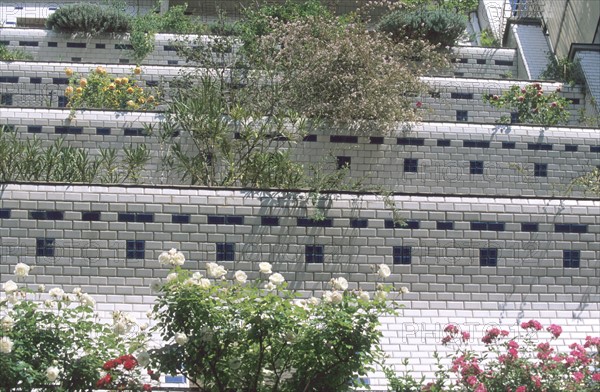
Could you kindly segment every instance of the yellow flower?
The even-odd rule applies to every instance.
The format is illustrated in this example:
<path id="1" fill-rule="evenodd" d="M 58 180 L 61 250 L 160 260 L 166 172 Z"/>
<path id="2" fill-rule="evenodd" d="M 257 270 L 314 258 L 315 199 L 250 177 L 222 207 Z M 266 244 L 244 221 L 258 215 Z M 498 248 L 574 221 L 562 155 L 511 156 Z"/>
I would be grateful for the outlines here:
<path id="1" fill-rule="evenodd" d="M 134 74 L 137 75 L 138 75 L 142 73 L 142 69 L 140 67 L 136 67 L 134 70 Z"/>
<path id="2" fill-rule="evenodd" d="M 134 89 L 131 87 L 130 87 L 125 91 L 130 94 L 134 92 Z"/>
<path id="3" fill-rule="evenodd" d="M 82 78 L 79 83 L 82 88 L 87 86 L 88 83 L 87 80 L 88 79 Z"/>
<path id="4" fill-rule="evenodd" d="M 150 95 L 147 99 L 149 103 L 150 101 L 150 103 L 154 102 L 155 99 L 154 96 Z"/>
<path id="5" fill-rule="evenodd" d="M 132 100 L 128 100 L 130 101 L 126 101 L 128 102 L 126 103 L 128 107 L 133 107 L 135 106 L 135 102 Z"/>
<path id="6" fill-rule="evenodd" d="M 117 83 L 117 85 L 121 84 L 122 80 L 120 78 L 116 78 L 114 81 L 116 85 Z"/>
<path id="7" fill-rule="evenodd" d="M 65 74 L 69 77 L 71 77 L 73 74 L 74 73 L 72 69 L 70 68 L 65 68 Z"/>
<path id="8" fill-rule="evenodd" d="M 144 104 L 145 103 L 145 99 L 142 97 L 141 96 L 138 100 L 138 101 L 140 104 Z"/>
<path id="9" fill-rule="evenodd" d="M 77 94 L 81 94 L 83 90 L 81 87 L 77 87 L 75 91 L 76 91 Z"/>
<path id="10" fill-rule="evenodd" d="M 116 87 L 114 83 L 110 83 L 108 87 L 109 90 L 114 90 Z"/>
<path id="11" fill-rule="evenodd" d="M 129 81 L 130 80 L 126 77 L 123 77 L 121 80 L 123 84 L 127 84 Z"/>
<path id="12" fill-rule="evenodd" d="M 106 73 L 106 71 L 103 67 L 99 66 L 96 69 L 96 73 L 100 75 L 102 75 Z"/>
<path id="13" fill-rule="evenodd" d="M 73 93 L 74 90 L 72 86 L 68 86 L 65 90 L 65 94 L 68 95 L 74 94 Z"/>

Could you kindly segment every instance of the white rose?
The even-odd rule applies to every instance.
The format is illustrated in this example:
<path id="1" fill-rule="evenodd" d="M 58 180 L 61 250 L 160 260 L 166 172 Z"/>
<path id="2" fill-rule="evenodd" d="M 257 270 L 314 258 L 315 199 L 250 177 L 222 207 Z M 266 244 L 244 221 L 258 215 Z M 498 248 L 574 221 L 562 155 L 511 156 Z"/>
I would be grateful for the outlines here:
<path id="1" fill-rule="evenodd" d="M 158 260 L 161 265 L 163 265 L 170 264 L 171 256 L 166 252 L 162 252 L 159 256 Z"/>
<path id="2" fill-rule="evenodd" d="M 50 290 L 49 291 L 49 295 L 53 297 L 58 298 L 62 297 L 64 295 L 64 291 L 60 288 L 54 288 Z"/>
<path id="3" fill-rule="evenodd" d="M 7 295 L 6 299 L 7 299 L 9 303 L 14 305 L 18 303 L 19 302 L 19 298 L 14 294 L 9 294 L 11 295 Z"/>
<path id="4" fill-rule="evenodd" d="M 379 264 L 378 273 L 379 277 L 384 278 L 386 278 L 390 276 L 391 275 L 391 271 L 389 267 L 385 264 L 381 264 L 380 266 Z"/>
<path id="5" fill-rule="evenodd" d="M 308 306 L 308 302 L 306 300 L 302 299 L 296 299 L 298 300 L 294 300 L 293 303 L 294 305 L 304 309 L 305 310 L 309 310 Z"/>
<path id="6" fill-rule="evenodd" d="M 185 259 L 184 255 L 180 252 L 177 252 L 176 254 L 172 256 L 171 263 L 173 265 L 177 266 L 181 266 L 185 263 Z"/>
<path id="7" fill-rule="evenodd" d="M 113 327 L 113 330 L 119 335 L 127 333 L 129 328 L 128 327 L 124 322 L 120 321 L 116 323 L 115 323 Z"/>
<path id="8" fill-rule="evenodd" d="M 48 299 L 44 301 L 44 305 L 49 308 L 52 308 L 54 306 L 55 302 L 51 300 Z"/>
<path id="9" fill-rule="evenodd" d="M 285 282 L 285 278 L 279 273 L 273 273 L 269 278 L 270 283 L 271 283 L 277 286 Z"/>
<path id="10" fill-rule="evenodd" d="M 246 283 L 247 279 L 247 274 L 244 272 L 240 270 L 235 272 L 234 277 L 237 283 L 243 284 Z"/>
<path id="11" fill-rule="evenodd" d="M 316 306 L 320 304 L 320 299 L 316 297 L 312 297 L 308 299 L 308 303 L 311 305 Z"/>
<path id="12" fill-rule="evenodd" d="M 151 311 L 153 310 L 148 310 L 146 313 L 146 317 L 150 319 L 152 319 L 154 316 L 153 312 Z"/>
<path id="13" fill-rule="evenodd" d="M 14 319 L 8 315 L 5 315 L 0 322 L 0 329 L 1 329 L 6 332 L 7 332 L 11 330 L 14 324 Z"/>
<path id="14" fill-rule="evenodd" d="M 370 300 L 370 294 L 368 292 L 362 291 L 361 291 L 359 295 L 359 298 L 362 300 L 366 301 Z"/>
<path id="15" fill-rule="evenodd" d="M 210 280 L 205 278 L 201 278 L 198 283 L 198 284 L 202 289 L 206 289 L 210 288 L 211 284 Z"/>
<path id="16" fill-rule="evenodd" d="M 271 282 L 269 282 L 265 284 L 264 288 L 269 291 L 272 291 L 276 289 L 276 285 Z"/>
<path id="17" fill-rule="evenodd" d="M 342 302 L 343 298 L 343 294 L 337 291 L 329 291 L 324 293 L 323 299 L 324 301 L 329 303 L 338 304 Z"/>
<path id="18" fill-rule="evenodd" d="M 335 290 L 340 290 L 344 291 L 347 290 L 348 286 L 348 282 L 345 278 L 341 277 L 337 277 L 339 278 L 335 278 L 331 279 L 330 283 Z"/>
<path id="19" fill-rule="evenodd" d="M 24 277 L 28 276 L 30 269 L 30 268 L 27 264 L 23 263 L 18 263 L 15 267 L 14 274 L 18 277 Z"/>
<path id="20" fill-rule="evenodd" d="M 375 298 L 379 300 L 385 300 L 387 297 L 387 292 L 383 291 L 377 291 L 375 295 Z"/>
<path id="21" fill-rule="evenodd" d="M 150 355 L 145 351 L 141 351 L 143 352 L 139 352 L 136 357 L 137 360 L 139 365 L 143 368 L 145 368 L 149 365 L 150 361 Z"/>
<path id="22" fill-rule="evenodd" d="M 200 272 L 195 272 L 194 274 L 193 272 L 192 278 L 196 280 L 200 280 L 203 276 Z"/>
<path id="23" fill-rule="evenodd" d="M 37 291 L 40 293 L 42 293 L 46 291 L 46 288 L 44 284 L 39 284 L 41 285 L 38 285 Z"/>
<path id="24" fill-rule="evenodd" d="M 169 282 L 173 281 L 173 280 L 177 279 L 177 273 L 169 273 L 166 278 L 166 281 Z"/>
<path id="25" fill-rule="evenodd" d="M 177 251 L 177 249 L 175 248 L 171 248 L 168 252 L 169 255 L 172 256 L 176 255 Z"/>
<path id="26" fill-rule="evenodd" d="M 46 376 L 49 382 L 53 383 L 57 379 L 60 372 L 58 368 L 54 367 L 48 367 L 46 371 Z"/>
<path id="27" fill-rule="evenodd" d="M 141 323 L 139 326 L 139 327 L 141 331 L 145 331 L 148 327 L 148 324 L 146 323 Z"/>
<path id="28" fill-rule="evenodd" d="M 259 269 L 261 273 L 267 274 L 271 274 L 272 272 L 272 266 L 270 263 L 266 262 L 263 262 L 259 263 Z"/>
<path id="29" fill-rule="evenodd" d="M 175 336 L 175 341 L 179 346 L 183 346 L 184 345 L 188 342 L 188 338 L 185 333 L 177 333 Z"/>
<path id="30" fill-rule="evenodd" d="M 1 338 L 0 339 L 0 353 L 4 353 L 7 354 L 11 352 L 12 351 L 13 343 L 9 337 L 3 337 Z"/>
<path id="31" fill-rule="evenodd" d="M 213 262 L 209 262 L 206 267 L 207 269 L 207 274 L 209 278 L 216 278 L 214 279 L 220 278 L 226 274 L 226 271 L 224 267 L 219 265 L 218 264 Z"/>
<path id="32" fill-rule="evenodd" d="M 401 287 L 400 292 L 403 294 L 408 294 L 410 292 L 408 288 L 406 287 Z"/>
<path id="33" fill-rule="evenodd" d="M 17 285 L 14 281 L 10 280 L 3 284 L 3 289 L 6 293 L 7 294 L 11 294 L 17 291 L 18 290 L 18 286 Z"/>
<path id="34" fill-rule="evenodd" d="M 80 296 L 82 293 L 82 289 L 78 287 L 77 287 L 73 289 L 72 293 L 78 296 Z"/>
<path id="35" fill-rule="evenodd" d="M 95 301 L 89 294 L 85 293 L 82 296 L 81 294 L 80 301 L 81 303 L 86 306 L 92 307 L 95 305 Z"/>

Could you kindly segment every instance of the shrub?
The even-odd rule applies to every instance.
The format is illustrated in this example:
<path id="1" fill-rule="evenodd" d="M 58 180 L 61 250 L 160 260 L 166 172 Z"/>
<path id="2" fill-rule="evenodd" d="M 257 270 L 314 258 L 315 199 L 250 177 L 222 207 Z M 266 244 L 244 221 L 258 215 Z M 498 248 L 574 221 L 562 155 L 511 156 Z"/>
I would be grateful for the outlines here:
<path id="1" fill-rule="evenodd" d="M 548 93 L 544 92 L 540 83 L 533 83 L 523 87 L 514 85 L 500 96 L 496 95 L 490 95 L 484 96 L 484 101 L 497 108 L 509 108 L 517 111 L 518 118 L 518 122 L 527 124 L 554 125 L 562 123 L 566 123 L 570 115 L 568 109 L 570 104 L 568 100 L 559 96 L 560 88 L 555 91 Z"/>
<path id="2" fill-rule="evenodd" d="M 32 60 L 34 57 L 27 53 L 22 50 L 16 49 L 18 50 L 9 49 L 4 45 L 0 44 L 0 61 L 7 61 L 28 60 Z"/>
<path id="3" fill-rule="evenodd" d="M 109 7 L 87 2 L 67 5 L 60 8 L 47 18 L 46 27 L 58 32 L 73 33 L 78 32 L 91 34 L 108 33 L 123 33 L 128 31 L 130 18 L 125 12 L 114 7 Z"/>
<path id="4" fill-rule="evenodd" d="M 386 131 L 396 126 L 398 122 L 418 121 L 419 117 L 418 109 L 409 97 L 426 89 L 419 77 L 433 68 L 446 64 L 443 57 L 424 41 L 417 40 L 395 43 L 386 35 L 368 31 L 363 23 L 356 21 L 348 24 L 338 18 L 316 17 L 293 23 L 277 23 L 273 32 L 261 39 L 260 54 L 255 60 L 264 69 L 275 70 L 274 82 L 281 96 L 279 103 L 296 111 L 305 116 L 325 120 L 341 126 L 348 126 L 356 132 Z"/>
<path id="5" fill-rule="evenodd" d="M 147 91 L 137 85 L 136 76 L 142 72 L 141 67 L 135 67 L 129 76 L 116 77 L 107 73 L 103 67 L 99 66 L 85 77 L 75 74 L 68 67 L 65 72 L 70 78 L 69 86 L 65 89 L 65 94 L 69 99 L 67 106 L 72 109 L 91 108 L 120 110 L 148 110 L 153 109 L 158 105 L 157 94 L 151 91 Z"/>
<path id="6" fill-rule="evenodd" d="M 298 2 L 288 0 L 283 4 L 264 4 L 259 7 L 251 7 L 244 9 L 243 13 L 244 17 L 240 25 L 241 38 L 247 51 L 253 49 L 257 44 L 257 40 L 261 37 L 268 34 L 272 31 L 272 22 L 287 23 L 305 19 L 311 17 L 329 17 L 333 14 L 318 0 L 310 0 L 302 2 Z"/>
<path id="7" fill-rule="evenodd" d="M 486 47 L 500 47 L 501 45 L 498 39 L 493 35 L 492 31 L 489 28 L 484 30 L 481 33 L 480 40 L 481 46 Z"/>
<path id="8" fill-rule="evenodd" d="M 585 84 L 585 77 L 581 68 L 581 65 L 578 59 L 570 60 L 567 58 L 556 58 L 550 51 L 548 54 L 548 64 L 546 68 L 540 76 L 541 79 L 558 81 L 572 85 L 578 84 L 583 85 Z"/>
<path id="9" fill-rule="evenodd" d="M 181 373 L 199 385 L 202 390 L 214 392 L 236 391 L 277 392 L 318 391 L 341 391 L 364 384 L 357 378 L 372 370 L 382 357 L 378 316 L 395 314 L 393 306 L 385 301 L 391 287 L 380 283 L 373 299 L 363 291 L 349 289 L 347 280 L 342 277 L 331 279 L 331 290 L 324 293 L 322 298 L 298 299 L 296 294 L 287 288 L 284 276 L 273 272 L 270 263 L 259 263 L 257 272 L 229 271 L 215 263 L 206 263 L 206 277 L 199 272 L 192 273 L 181 268 L 184 258 L 174 249 L 159 256 L 159 262 L 175 266 L 162 287 L 154 311 L 158 331 L 166 343 L 164 347 L 150 352 L 160 371 L 169 374 Z M 389 266 L 380 266 L 379 276 L 389 276 Z M 253 282 L 247 280 L 250 274 L 261 277 Z"/>
<path id="10" fill-rule="evenodd" d="M 390 13 L 384 16 L 377 25 L 377 29 L 382 32 L 390 34 L 396 42 L 401 42 L 408 39 L 412 40 L 425 39 L 434 45 L 445 47 L 453 46 L 456 41 L 466 28 L 466 17 L 445 8 L 431 9 L 422 8 L 414 10 L 407 10 L 401 9 Z"/>

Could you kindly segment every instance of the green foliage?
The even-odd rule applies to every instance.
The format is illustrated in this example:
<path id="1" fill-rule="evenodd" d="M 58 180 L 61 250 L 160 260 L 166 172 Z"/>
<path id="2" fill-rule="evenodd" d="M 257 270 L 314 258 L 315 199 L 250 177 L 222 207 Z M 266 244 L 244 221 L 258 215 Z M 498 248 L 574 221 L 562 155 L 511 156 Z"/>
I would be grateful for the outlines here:
<path id="1" fill-rule="evenodd" d="M 396 42 L 403 42 L 407 40 L 414 40 L 425 39 L 432 44 L 443 48 L 453 46 L 457 40 L 466 28 L 466 17 L 448 9 L 444 8 L 430 9 L 424 7 L 414 10 L 399 9 L 383 16 L 377 26 L 378 31 L 391 35 Z"/>
<path id="2" fill-rule="evenodd" d="M 482 31 L 481 34 L 480 38 L 481 46 L 486 47 L 501 47 L 501 45 L 498 39 L 493 35 L 492 31 L 489 28 Z"/>
<path id="3" fill-rule="evenodd" d="M 578 84 L 583 86 L 585 83 L 585 77 L 581 68 L 581 65 L 578 59 L 570 60 L 567 58 L 556 58 L 550 51 L 548 54 L 548 64 L 546 68 L 539 77 L 545 80 L 553 80 L 558 81 L 572 85 Z"/>
<path id="4" fill-rule="evenodd" d="M 7 353 L 5 349 L 0 356 L 0 385 L 7 390 L 26 390 L 67 392 L 90 390 L 94 388 L 98 379 L 104 358 L 138 349 L 145 341 L 144 336 L 121 336 L 110 325 L 99 323 L 94 312 L 94 300 L 88 295 L 79 291 L 71 295 L 57 288 L 50 290 L 50 298 L 43 302 L 40 295 L 33 294 L 26 288 L 22 287 L 13 292 L 7 292 L 0 302 L 0 338 L 12 342 L 12 349 Z M 4 283 L 5 289 L 9 283 L 16 284 L 11 281 Z M 58 376 L 52 380 L 51 372 Z"/>
<path id="5" fill-rule="evenodd" d="M 479 4 L 479 0 L 404 0 L 403 3 L 407 8 L 420 8 L 424 7 L 433 8 L 443 8 L 453 12 L 467 16 L 468 14 L 477 10 Z"/>
<path id="6" fill-rule="evenodd" d="M 259 38 L 272 32 L 272 23 L 275 22 L 287 24 L 291 22 L 300 21 L 313 17 L 329 17 L 332 15 L 328 8 L 323 5 L 319 0 L 309 0 L 301 2 L 286 0 L 285 4 L 274 4 L 264 3 L 261 5 L 248 7 L 244 9 L 243 16 L 240 27 L 241 38 L 247 51 L 251 51 L 256 48 Z"/>
<path id="7" fill-rule="evenodd" d="M 125 12 L 114 7 L 110 7 L 88 2 L 63 5 L 56 11 L 47 18 L 46 27 L 58 32 L 71 33 L 79 32 L 88 34 L 111 33 L 123 33 L 128 31 L 130 22 L 130 18 Z"/>
<path id="8" fill-rule="evenodd" d="M 9 61 L 28 60 L 32 60 L 34 57 L 24 51 L 19 49 L 9 49 L 4 45 L 0 43 L 0 61 Z"/>
<path id="9" fill-rule="evenodd" d="M 541 84 L 537 83 L 533 83 L 523 87 L 514 84 L 509 90 L 504 92 L 501 96 L 493 95 L 484 96 L 484 101 L 497 108 L 507 108 L 518 111 L 518 123 L 546 125 L 545 126 L 555 125 L 567 122 L 570 115 L 568 111 L 570 102 L 566 99 L 559 96 L 560 88 L 550 93 L 544 93 Z"/>
<path id="10" fill-rule="evenodd" d="M 303 116 L 324 121 L 347 128 L 352 132 L 366 134 L 372 132 L 385 132 L 396 127 L 398 122 L 419 120 L 419 112 L 408 96 L 426 90 L 419 77 L 433 69 L 447 65 L 445 58 L 424 41 L 407 41 L 395 43 L 387 35 L 368 31 L 366 25 L 357 20 L 347 24 L 347 20 L 325 17 L 316 17 L 293 23 L 275 23 L 273 32 L 262 38 L 256 56 L 251 56 L 251 62 L 265 71 L 264 75 L 271 72 L 275 93 L 279 94 L 278 104 L 290 108 Z"/>
<path id="11" fill-rule="evenodd" d="M 589 194 L 600 198 L 600 168 L 596 168 L 591 171 L 581 176 L 574 179 L 570 185 L 570 190 L 574 187 L 578 187 L 583 188 L 583 190 L 586 195 Z"/>
<path id="12" fill-rule="evenodd" d="M 143 168 L 149 159 L 149 152 L 145 145 L 124 147 L 124 157 L 118 158 L 115 149 L 101 149 L 99 157 L 93 157 L 84 149 L 66 146 L 63 139 L 58 139 L 48 147 L 43 147 L 40 140 L 36 138 L 20 140 L 14 132 L 8 132 L 0 126 L 0 183 L 20 181 L 66 182 L 71 183 L 113 183 L 138 182 Z"/>
<path id="13" fill-rule="evenodd" d="M 394 309 L 385 300 L 391 287 L 380 284 L 374 300 L 361 291 L 350 291 L 344 278 L 332 279 L 332 290 L 325 292 L 322 299 L 298 300 L 294 292 L 288 289 L 283 276 L 272 272 L 269 263 L 260 263 L 260 279 L 247 283 L 245 271 L 237 271 L 230 280 L 226 279 L 227 271 L 215 263 L 207 263 L 207 277 L 176 267 L 163 287 L 154 309 L 158 331 L 166 344 L 151 353 L 160 371 L 170 374 L 181 373 L 198 384 L 206 392 L 240 391 L 245 390 L 260 392 L 343 391 L 362 384 L 356 379 L 370 371 L 382 358 L 378 316 L 394 314 Z"/>

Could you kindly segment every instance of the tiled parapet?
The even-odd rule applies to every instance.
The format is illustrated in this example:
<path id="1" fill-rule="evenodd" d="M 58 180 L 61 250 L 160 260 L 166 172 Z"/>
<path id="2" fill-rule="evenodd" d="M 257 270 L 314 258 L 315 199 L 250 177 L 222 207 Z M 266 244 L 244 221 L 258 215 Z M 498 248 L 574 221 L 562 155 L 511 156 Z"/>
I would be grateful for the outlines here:
<path id="1" fill-rule="evenodd" d="M 483 97 L 490 94 L 500 94 L 515 84 L 523 86 L 528 82 L 513 80 L 499 80 L 464 78 L 427 77 L 423 79 L 430 87 L 429 94 L 413 98 L 415 105 L 420 101 L 422 117 L 426 121 L 456 121 L 460 118 L 467 122 L 494 123 L 502 116 L 511 118 L 510 110 L 498 110 L 483 102 Z M 100 64 L 49 63 L 29 62 L 11 62 L 9 63 L 0 63 L 0 85 L 3 97 L 2 106 L 29 107 L 63 107 L 67 101 L 64 91 L 68 82 L 64 69 L 69 68 L 83 77 Z M 171 66 L 143 66 L 142 74 L 136 77 L 141 87 L 162 91 L 168 97 L 174 80 L 183 72 L 188 72 L 192 68 Z M 582 109 L 586 110 L 586 98 L 579 87 L 562 86 L 558 83 L 542 82 L 544 91 L 553 91 L 560 85 L 562 89 L 561 96 L 571 99 L 570 115 L 570 125 L 577 125 L 580 118 L 579 113 Z M 117 76 L 130 75 L 135 66 L 110 64 L 102 66 L 111 74 Z M 462 111 L 465 116 L 458 116 Z"/>
<path id="2" fill-rule="evenodd" d="M 392 191 L 443 194 L 556 197 L 567 196 L 593 198 L 594 194 L 584 194 L 580 188 L 570 189 L 571 181 L 600 165 L 600 145 L 597 128 L 544 128 L 537 126 L 427 122 L 414 126 L 409 130 L 399 130 L 391 135 L 370 137 L 345 135 L 325 129 L 315 129 L 293 149 L 293 159 L 306 165 L 330 159 L 332 171 L 336 166 L 332 156 L 348 164 L 350 177 L 372 187 L 384 186 Z M 67 121 L 69 110 L 4 108 L 0 114 L 0 124 L 11 125 L 22 139 L 36 137 L 46 146 L 60 137 L 73 147 L 88 148 L 91 156 L 97 155 L 100 148 L 113 148 L 121 152 L 124 146 L 147 144 L 151 153 L 151 159 L 143 174 L 143 182 L 153 184 L 181 183 L 179 177 L 161 164 L 167 146 L 160 142 L 157 133 L 146 134 L 145 124 L 154 125 L 155 131 L 161 118 L 161 113 L 85 111 L 77 113 L 74 120 Z M 186 135 L 182 134 L 175 139 L 188 146 Z"/>
<path id="3" fill-rule="evenodd" d="M 361 194 L 322 195 L 323 220 L 312 220 L 313 207 L 307 193 L 175 188 L 30 185 L 7 184 L 2 187 L 0 239 L 2 275 L 7 274 L 15 259 L 35 266 L 30 278 L 31 283 L 57 284 L 60 280 L 67 287 L 81 285 L 92 294 L 152 295 L 149 286 L 153 279 L 166 277 L 167 270 L 156 261 L 160 251 L 174 247 L 182 250 L 187 257 L 186 267 L 195 270 L 203 269 L 206 261 L 218 261 L 230 271 L 244 269 L 252 279 L 258 277 L 258 261 L 269 261 L 303 296 L 316 295 L 327 289 L 330 278 L 343 274 L 349 280 L 351 289 L 375 290 L 379 278 L 373 271 L 378 264 L 386 263 L 392 270 L 391 283 L 410 288 L 410 300 L 527 302 L 536 303 L 599 302 L 600 221 L 598 200 L 408 196 L 397 195 L 392 198 L 408 226 L 396 226 L 391 222 L 392 212 L 379 197 Z M 358 220 L 367 223 L 357 226 L 352 223 Z"/>
<path id="4" fill-rule="evenodd" d="M 73 36 L 45 30 L 29 29 L 0 29 L 0 42 L 12 49 L 20 49 L 32 55 L 35 61 L 50 61 L 82 63 L 114 63 L 135 64 L 127 34 L 121 35 L 103 35 L 95 37 Z M 453 69 L 448 72 L 448 76 L 465 77 L 488 78 L 495 79 L 517 77 L 517 61 L 515 49 L 486 48 L 478 47 L 457 47 L 452 49 L 452 56 L 455 60 Z M 178 39 L 192 40 L 197 36 L 184 36 L 172 34 L 155 34 L 155 49 L 141 64 L 146 65 L 185 65 L 185 59 L 178 57 L 172 42 Z M 222 56 L 215 56 L 215 60 L 231 61 L 230 57 L 226 54 Z M 201 38 L 206 42 L 212 39 L 208 36 Z M 235 46 L 232 51 L 239 50 Z"/>
<path id="5" fill-rule="evenodd" d="M 396 228 L 390 221 L 392 213 L 381 199 L 372 195 L 334 194 L 323 198 L 324 220 L 311 221 L 312 206 L 308 194 L 290 192 L 144 187 L 122 187 L 4 184 L 0 189 L 0 283 L 15 277 L 11 274 L 17 261 L 34 267 L 22 284 L 60 286 L 68 292 L 78 286 L 96 298 L 98 308 L 104 315 L 113 310 L 128 312 L 146 322 L 145 313 L 156 298 L 149 285 L 166 277 L 168 270 L 156 260 L 161 251 L 175 247 L 185 252 L 187 269 L 204 273 L 206 261 L 216 261 L 229 271 L 246 270 L 250 279 L 258 279 L 258 262 L 269 261 L 302 296 L 323 295 L 332 277 L 345 276 L 353 289 L 374 290 L 380 281 L 374 272 L 379 264 L 386 263 L 393 273 L 386 281 L 397 288 L 408 287 L 412 293 L 393 298 L 405 306 L 396 317 L 382 317 L 383 348 L 389 356 L 386 363 L 400 373 L 402 359 L 410 357 L 410 365 L 417 374 L 431 377 L 435 369 L 433 350 L 449 351 L 439 344 L 444 326 L 451 322 L 470 332 L 475 348 L 485 330 L 495 325 L 517 332 L 519 322 L 534 319 L 563 326 L 564 334 L 556 343 L 563 346 L 600 333 L 598 322 L 600 239 L 600 201 L 561 199 L 493 198 L 396 195 L 393 199 L 409 226 Z M 374 390 L 385 390 L 385 377 L 377 371 L 369 375 Z"/>

